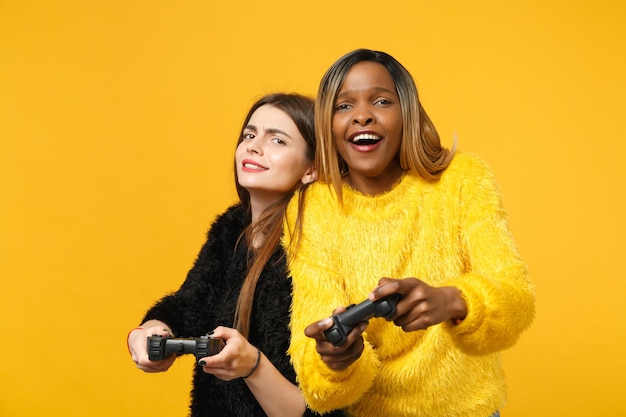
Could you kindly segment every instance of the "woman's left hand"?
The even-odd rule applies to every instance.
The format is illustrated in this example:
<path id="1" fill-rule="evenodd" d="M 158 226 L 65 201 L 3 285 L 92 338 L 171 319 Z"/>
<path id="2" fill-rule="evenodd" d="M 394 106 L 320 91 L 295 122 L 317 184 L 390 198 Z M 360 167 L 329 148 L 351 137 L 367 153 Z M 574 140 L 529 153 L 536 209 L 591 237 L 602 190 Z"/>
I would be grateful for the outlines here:
<path id="1" fill-rule="evenodd" d="M 246 338 L 238 331 L 230 327 L 219 326 L 213 332 L 213 337 L 220 338 L 225 342 L 225 346 L 218 354 L 202 358 L 198 361 L 198 365 L 202 367 L 205 373 L 211 374 L 224 381 L 228 381 L 248 375 L 257 362 L 259 353 L 256 347 L 250 344 Z"/>
<path id="2" fill-rule="evenodd" d="M 393 293 L 399 293 L 402 297 L 396 306 L 396 313 L 393 319 L 394 324 L 402 327 L 405 332 L 421 330 L 448 320 L 463 319 L 467 314 L 467 305 L 460 292 L 456 287 L 433 287 L 415 278 L 396 279 L 382 278 L 368 298 L 373 301 L 380 299 Z"/>

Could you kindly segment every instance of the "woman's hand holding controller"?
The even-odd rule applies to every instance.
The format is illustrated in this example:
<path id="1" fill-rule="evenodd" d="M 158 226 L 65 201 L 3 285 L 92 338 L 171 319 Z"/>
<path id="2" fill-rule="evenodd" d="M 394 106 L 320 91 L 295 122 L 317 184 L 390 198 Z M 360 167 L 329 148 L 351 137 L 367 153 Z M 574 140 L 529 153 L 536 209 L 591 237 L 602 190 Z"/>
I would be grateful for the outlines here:
<path id="1" fill-rule="evenodd" d="M 135 363 L 137 368 L 149 373 L 164 372 L 170 368 L 176 359 L 176 355 L 172 355 L 160 361 L 150 361 L 148 355 L 147 340 L 149 336 L 157 335 L 162 336 L 171 336 L 172 333 L 167 324 L 157 320 L 149 320 L 139 327 L 134 329 L 129 332 L 127 340 L 128 349 L 132 359 Z"/>
<path id="2" fill-rule="evenodd" d="M 316 349 L 322 360 L 333 370 L 343 370 L 356 361 L 361 355 L 364 349 L 364 343 L 362 333 L 366 330 L 368 322 L 364 322 L 359 325 L 354 327 L 347 335 L 345 341 L 340 345 L 336 346 L 327 339 L 324 332 L 332 327 L 334 323 L 332 316 L 307 326 L 305 330 L 305 335 L 316 340 Z M 346 311 L 346 307 L 342 306 L 334 310 L 333 316 Z"/>

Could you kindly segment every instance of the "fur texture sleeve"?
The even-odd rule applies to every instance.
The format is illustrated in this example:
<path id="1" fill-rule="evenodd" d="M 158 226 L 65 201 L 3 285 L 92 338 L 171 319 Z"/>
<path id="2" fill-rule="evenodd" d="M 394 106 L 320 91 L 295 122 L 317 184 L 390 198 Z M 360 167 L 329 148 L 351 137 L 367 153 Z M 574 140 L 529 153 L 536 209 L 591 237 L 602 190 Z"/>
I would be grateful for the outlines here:
<path id="1" fill-rule="evenodd" d="M 218 302 L 224 293 L 224 278 L 226 274 L 226 269 L 233 255 L 236 240 L 245 226 L 245 214 L 241 206 L 233 206 L 217 218 L 208 232 L 207 238 L 184 282 L 176 292 L 167 295 L 157 302 L 145 315 L 143 321 L 154 319 L 167 323 L 177 337 L 194 337 L 204 334 L 213 328 L 213 318 L 211 306 L 222 304 Z"/>
<path id="2" fill-rule="evenodd" d="M 333 268 L 332 244 L 318 245 L 312 242 L 304 235 L 297 250 L 297 261 L 290 263 L 294 286 L 291 317 L 291 343 L 289 351 L 304 396 L 311 409 L 321 413 L 345 407 L 355 402 L 368 390 L 378 371 L 379 360 L 372 346 L 367 343 L 360 359 L 343 371 L 334 371 L 325 364 L 316 350 L 315 340 L 305 336 L 304 329 L 315 321 L 330 317 L 335 308 L 350 304 L 344 290 L 334 277 L 337 273 Z M 306 191 L 312 194 L 308 196 L 305 220 L 310 234 L 319 236 L 316 227 L 324 227 L 317 219 L 325 213 L 325 205 L 331 203 L 323 198 L 324 193 L 316 195 L 315 186 Z M 293 205 L 288 212 L 287 222 L 294 225 L 296 210 Z M 294 248 L 289 246 L 289 239 L 284 239 L 291 259 L 295 257 Z M 326 262 L 318 262 L 322 258 Z"/>
<path id="3" fill-rule="evenodd" d="M 500 193 L 493 176 L 485 164 L 478 159 L 468 158 L 462 169 L 465 179 L 460 190 L 461 216 L 461 243 L 464 249 L 467 274 L 449 283 L 460 289 L 468 307 L 468 316 L 457 326 L 447 324 L 453 333 L 460 348 L 472 354 L 484 354 L 499 351 L 512 346 L 521 334 L 533 321 L 535 301 L 533 287 L 527 276 L 527 269 L 519 254 L 508 227 Z"/>

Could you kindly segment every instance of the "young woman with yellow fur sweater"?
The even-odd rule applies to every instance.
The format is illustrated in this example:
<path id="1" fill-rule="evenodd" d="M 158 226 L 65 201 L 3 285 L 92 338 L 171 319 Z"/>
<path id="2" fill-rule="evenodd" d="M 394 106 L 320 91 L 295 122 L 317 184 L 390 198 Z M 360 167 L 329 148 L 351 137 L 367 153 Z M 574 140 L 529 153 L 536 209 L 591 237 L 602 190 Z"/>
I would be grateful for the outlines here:
<path id="1" fill-rule="evenodd" d="M 310 407 L 320 412 L 343 408 L 349 416 L 476 417 L 497 416 L 506 399 L 505 381 L 499 352 L 513 345 L 533 320 L 535 299 L 532 286 L 509 231 L 496 182 L 486 165 L 476 157 L 443 149 L 434 126 L 420 104 L 413 78 L 400 63 L 386 53 L 359 49 L 343 56 L 326 73 L 319 88 L 316 106 L 319 180 L 304 193 L 304 210 L 299 210 L 296 198 L 289 207 L 286 227 L 294 231 L 297 217 L 301 215 L 302 227 L 294 240 L 290 232 L 283 236 L 294 285 L 291 323 L 292 339 L 289 351 L 304 395 Z M 334 324 L 330 314 L 367 299 L 378 300 L 393 293 L 401 294 L 395 315 L 388 321 L 378 317 L 356 327 L 341 346 L 333 346 L 323 334 Z"/>

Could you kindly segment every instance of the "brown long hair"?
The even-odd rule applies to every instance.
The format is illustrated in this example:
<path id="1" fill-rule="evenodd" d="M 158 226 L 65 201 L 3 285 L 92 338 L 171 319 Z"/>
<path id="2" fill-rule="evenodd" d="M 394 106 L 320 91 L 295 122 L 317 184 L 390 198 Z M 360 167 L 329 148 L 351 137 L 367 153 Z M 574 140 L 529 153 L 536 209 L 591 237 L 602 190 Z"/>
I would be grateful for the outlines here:
<path id="1" fill-rule="evenodd" d="M 252 309 L 256 287 L 262 272 L 280 243 L 283 228 L 282 228 L 286 207 L 296 190 L 303 186 L 299 182 L 290 193 L 268 206 L 261 214 L 255 223 L 250 223 L 244 230 L 241 237 L 245 238 L 249 254 L 248 269 L 239 296 L 235 312 L 234 327 L 245 337 L 249 337 Z M 296 93 L 275 93 L 260 98 L 250 109 L 242 125 L 237 146 L 243 141 L 243 132 L 254 112 L 263 105 L 270 105 L 279 109 L 286 113 L 293 121 L 306 142 L 307 148 L 305 157 L 313 163 L 315 156 L 314 99 Z M 239 185 L 236 166 L 235 169 L 235 182 L 238 195 L 242 204 L 246 209 L 247 218 L 251 222 L 250 194 L 245 188 Z M 254 248 L 252 244 L 256 236 L 264 236 L 264 243 L 258 248 Z"/>
<path id="2" fill-rule="evenodd" d="M 342 188 L 341 171 L 347 167 L 338 152 L 332 134 L 332 123 L 337 95 L 349 70 L 357 63 L 371 61 L 382 64 L 389 72 L 396 87 L 402 111 L 403 127 L 403 135 L 400 148 L 400 164 L 403 170 L 416 172 L 424 178 L 433 180 L 438 178 L 443 170 L 450 164 L 455 152 L 455 146 L 450 150 L 442 146 L 438 132 L 420 102 L 416 85 L 411 75 L 401 63 L 387 53 L 366 49 L 357 49 L 339 58 L 327 71 L 321 80 L 318 92 L 315 111 L 318 144 L 319 148 L 316 157 L 316 163 L 318 170 L 318 179 L 333 187 L 340 201 L 342 201 Z"/>

